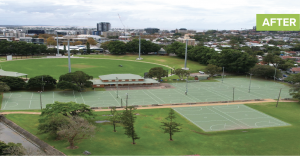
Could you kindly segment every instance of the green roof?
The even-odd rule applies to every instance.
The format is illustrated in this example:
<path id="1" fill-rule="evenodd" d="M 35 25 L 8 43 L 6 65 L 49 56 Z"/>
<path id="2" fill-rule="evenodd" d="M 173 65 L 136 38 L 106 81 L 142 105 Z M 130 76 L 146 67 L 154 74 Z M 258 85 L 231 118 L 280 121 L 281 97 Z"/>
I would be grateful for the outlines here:
<path id="1" fill-rule="evenodd" d="M 144 77 L 139 76 L 141 75 L 129 74 L 111 74 L 107 75 L 102 75 L 98 77 L 102 80 L 116 80 L 117 76 L 119 80 L 128 79 L 144 79 Z"/>
<path id="2" fill-rule="evenodd" d="M 0 69 L 0 76 L 6 76 L 15 77 L 26 76 L 27 74 L 15 72 L 7 71 L 3 71 L 5 70 Z"/>

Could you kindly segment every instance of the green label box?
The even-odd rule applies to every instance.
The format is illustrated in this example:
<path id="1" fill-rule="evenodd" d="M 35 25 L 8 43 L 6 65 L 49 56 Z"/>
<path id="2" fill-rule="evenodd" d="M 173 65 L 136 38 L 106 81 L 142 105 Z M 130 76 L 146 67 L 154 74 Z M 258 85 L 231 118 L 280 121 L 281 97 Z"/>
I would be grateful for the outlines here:
<path id="1" fill-rule="evenodd" d="M 300 31 L 300 14 L 256 14 L 256 30 L 259 31 Z"/>

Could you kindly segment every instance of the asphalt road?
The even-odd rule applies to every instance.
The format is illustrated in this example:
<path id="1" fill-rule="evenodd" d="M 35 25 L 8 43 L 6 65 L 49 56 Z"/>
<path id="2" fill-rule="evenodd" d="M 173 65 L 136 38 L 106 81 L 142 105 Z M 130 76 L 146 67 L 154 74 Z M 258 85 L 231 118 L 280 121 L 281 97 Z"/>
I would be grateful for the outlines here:
<path id="1" fill-rule="evenodd" d="M 41 150 L 36 146 L 14 131 L 7 127 L 7 126 L 0 122 L 0 140 L 6 143 L 11 142 L 16 143 L 20 143 L 24 146 L 23 147 L 30 151 L 31 154 L 33 154 L 37 151 L 41 152 Z"/>

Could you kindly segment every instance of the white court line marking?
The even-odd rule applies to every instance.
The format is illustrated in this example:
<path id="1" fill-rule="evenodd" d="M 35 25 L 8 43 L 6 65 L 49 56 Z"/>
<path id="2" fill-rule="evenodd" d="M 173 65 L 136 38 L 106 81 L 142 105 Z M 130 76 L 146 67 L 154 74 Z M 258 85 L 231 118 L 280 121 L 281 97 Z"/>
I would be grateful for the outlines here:
<path id="1" fill-rule="evenodd" d="M 121 105 L 120 104 L 116 98 L 110 93 L 112 92 L 109 92 L 112 97 L 117 101 L 117 104 Z"/>
<path id="2" fill-rule="evenodd" d="M 74 89 L 73 92 L 74 98 L 76 102 L 77 103 L 78 103 L 76 99 L 76 97 L 74 93 Z"/>
<path id="3" fill-rule="evenodd" d="M 218 106 L 220 107 L 216 106 L 212 108 L 219 109 L 220 108 L 221 109 L 239 109 L 239 106 Z M 227 107 L 228 107 L 229 108 L 227 108 Z"/>
<path id="4" fill-rule="evenodd" d="M 256 122 L 255 125 L 257 127 L 259 127 L 270 126 L 268 125 L 257 126 L 257 123 L 266 122 L 270 123 L 274 123 L 276 125 L 271 125 L 274 126 L 278 125 L 276 126 L 280 125 L 282 125 L 274 122 L 270 122 L 270 119 L 269 122 L 267 121 Z"/>
<path id="5" fill-rule="evenodd" d="M 237 112 L 225 112 L 228 113 L 234 113 L 247 112 L 254 112 L 252 111 L 239 111 Z"/>
<path id="6" fill-rule="evenodd" d="M 250 127 L 251 127 L 251 126 L 243 122 L 238 119 L 237 119 L 226 113 L 222 111 L 218 110 L 219 111 L 223 113 L 236 120 Z"/>
<path id="7" fill-rule="evenodd" d="M 260 119 L 269 118 L 270 120 L 270 117 L 258 117 L 256 118 L 248 118 L 236 119 L 237 120 L 252 119 Z"/>
<path id="8" fill-rule="evenodd" d="M 236 123 L 229 119 L 218 113 L 217 114 L 230 121 L 234 123 L 243 128 L 245 128 L 239 124 Z M 216 112 L 208 108 L 210 110 L 216 113 Z M 223 113 L 226 115 L 228 114 Z M 221 110 L 220 112 L 222 112 Z M 206 107 L 207 107 L 207 106 L 206 105 Z M 218 109 L 218 111 L 219 111 L 219 110 Z M 235 119 L 235 118 L 234 117 L 234 119 Z M 248 125 L 247 124 L 247 126 L 248 126 Z"/>
<path id="9" fill-rule="evenodd" d="M 187 97 L 192 100 L 192 101 L 197 102 L 197 100 L 193 99 L 187 95 L 184 97 Z M 181 93 L 177 90 L 175 88 L 175 91 L 179 93 L 181 95 L 183 93 Z M 198 98 L 198 100 L 199 100 L 199 99 Z"/>
<path id="10" fill-rule="evenodd" d="M 203 128 L 199 125 L 194 122 L 190 119 L 176 110 L 174 108 L 175 111 L 183 116 L 195 125 L 201 129 L 205 131 L 207 131 L 207 130 Z"/>
<path id="11" fill-rule="evenodd" d="M 203 87 L 203 88 L 209 92 L 213 93 L 214 94 L 215 94 L 220 97 L 220 96 L 224 98 L 225 96 L 225 100 L 230 99 L 233 97 L 228 98 L 230 97 L 229 96 L 216 92 L 213 91 L 207 88 Z M 194 87 L 193 85 L 192 87 Z M 204 82 L 204 84 L 205 84 L 205 83 Z"/>
<path id="12" fill-rule="evenodd" d="M 33 92 L 31 98 L 31 100 L 33 96 Z"/>
<path id="13" fill-rule="evenodd" d="M 216 113 L 207 113 L 201 114 L 203 113 L 199 114 L 187 114 L 190 115 L 200 115 L 213 114 L 218 114 Z"/>
<path id="14" fill-rule="evenodd" d="M 162 101 L 164 102 L 162 103 L 166 103 L 166 102 L 158 97 L 148 90 L 147 91 L 154 96 Z M 160 103 L 159 102 L 159 104 L 160 104 Z"/>
<path id="15" fill-rule="evenodd" d="M 270 117 L 271 117 L 276 120 L 280 122 L 285 125 L 291 125 L 287 123 L 276 118 L 263 113 L 259 111 L 245 105 L 241 105 L 244 106 L 246 108 L 247 108 L 255 112 L 257 112 L 265 116 Z"/>
<path id="16" fill-rule="evenodd" d="M 254 96 L 258 97 L 262 99 L 265 99 L 262 97 L 254 94 L 258 94 L 256 92 L 250 92 L 250 96 L 252 94 Z M 247 94 L 248 93 L 242 90 L 243 89 L 236 88 L 238 90 Z M 228 87 L 232 87 L 227 85 L 226 85 Z M 224 86 L 226 84 L 225 82 Z M 251 91 L 251 87 L 250 90 Z"/>
<path id="17" fill-rule="evenodd" d="M 81 93 L 82 92 L 80 92 L 82 99 L 85 105 L 85 102 L 83 97 Z"/>
<path id="18" fill-rule="evenodd" d="M 29 109 L 31 105 L 31 99 L 30 102 Z"/>
<path id="19" fill-rule="evenodd" d="M 3 109 L 5 109 L 5 108 L 8 102 L 8 100 L 7 100 L 6 104 L 5 104 Z M 13 93 L 11 93 L 9 98 L 8 99 L 10 99 Z"/>
<path id="20" fill-rule="evenodd" d="M 150 97 L 159 104 L 159 102 L 153 98 L 153 97 L 148 94 L 143 90 L 142 90 L 146 95 Z"/>
<path id="21" fill-rule="evenodd" d="M 208 120 L 206 121 L 193 121 L 196 122 L 205 122 L 218 121 L 229 121 L 227 120 Z"/>

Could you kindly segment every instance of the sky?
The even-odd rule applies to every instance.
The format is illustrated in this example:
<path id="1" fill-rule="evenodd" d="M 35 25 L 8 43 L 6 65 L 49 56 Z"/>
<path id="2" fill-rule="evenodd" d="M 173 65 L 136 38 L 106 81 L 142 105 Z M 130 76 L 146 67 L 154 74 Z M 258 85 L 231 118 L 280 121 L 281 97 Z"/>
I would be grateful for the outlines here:
<path id="1" fill-rule="evenodd" d="M 125 28 L 141 29 L 149 27 L 158 28 L 162 30 L 173 30 L 181 28 L 185 28 L 199 31 L 215 29 L 222 30 L 232 30 L 251 29 L 256 23 L 256 14 L 300 14 L 300 0 L 0 0 L 0 25 L 42 25 L 61 26 L 96 27 L 96 23 L 101 22 L 110 22 L 113 28 Z"/>

